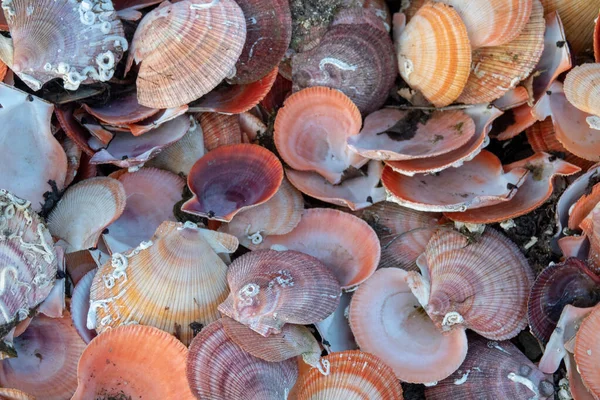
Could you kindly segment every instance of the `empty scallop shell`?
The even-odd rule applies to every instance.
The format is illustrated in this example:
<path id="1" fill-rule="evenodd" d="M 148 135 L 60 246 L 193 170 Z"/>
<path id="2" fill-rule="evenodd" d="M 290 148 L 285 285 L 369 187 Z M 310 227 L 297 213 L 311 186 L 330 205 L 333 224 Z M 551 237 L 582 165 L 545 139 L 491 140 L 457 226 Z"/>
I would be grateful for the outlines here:
<path id="1" fill-rule="evenodd" d="M 143 106 L 138 103 L 136 92 L 131 92 L 112 100 L 107 104 L 100 106 L 89 106 L 86 104 L 82 105 L 87 112 L 107 124 L 116 125 L 132 124 L 143 120 L 156 114 L 161 110 Z"/>
<path id="2" fill-rule="evenodd" d="M 600 1 L 596 0 L 572 0 L 568 1 L 558 0 L 541 0 L 546 14 L 556 11 L 561 17 L 564 25 L 565 31 L 569 41 L 569 45 L 575 53 L 580 53 L 593 48 L 593 31 L 594 21 L 598 14 L 598 10 L 600 6 Z"/>
<path id="3" fill-rule="evenodd" d="M 529 292 L 533 282 L 533 272 L 517 246 L 505 237 L 490 228 L 486 228 L 481 238 L 470 244 L 468 238 L 455 231 L 444 229 L 438 230 L 427 245 L 424 255 L 426 262 L 422 267 L 423 275 L 414 274 L 416 280 L 411 283 L 411 287 L 416 293 L 420 289 L 425 291 L 424 298 L 419 299 L 436 325 L 444 330 L 450 330 L 458 326 L 464 326 L 489 339 L 496 340 L 504 340 L 516 336 L 527 324 L 527 303 Z"/>
<path id="4" fill-rule="evenodd" d="M 564 82 L 564 91 L 569 102 L 579 109 L 587 113 L 600 116 L 600 87 L 597 82 L 600 78 L 600 64 L 594 64 L 590 63 L 577 66 L 570 71 L 567 75 Z"/>
<path id="5" fill-rule="evenodd" d="M 204 147 L 207 152 L 215 149 L 218 147 L 233 144 L 238 144 L 242 143 L 242 135 L 238 116 L 210 112 L 200 113 L 198 118 L 203 132 Z"/>
<path id="6" fill-rule="evenodd" d="M 359 134 L 348 138 L 348 143 L 351 149 L 361 155 L 370 159 L 385 160 L 406 160 L 420 158 L 434 157 L 458 149 L 467 143 L 475 133 L 475 123 L 467 114 L 461 111 L 437 111 L 429 115 L 419 110 L 407 111 L 392 109 L 383 109 L 373 113 L 366 117 L 363 128 Z"/>
<path id="7" fill-rule="evenodd" d="M 34 210 L 39 212 L 45 200 L 43 194 L 52 189 L 48 181 L 54 181 L 59 190 L 63 190 L 67 171 L 67 158 L 65 152 L 51 132 L 52 105 L 38 98 L 9 86 L 0 82 L 0 124 L 3 128 L 0 132 L 0 152 L 2 156 L 0 162 L 0 168 L 3 172 L 0 176 L 0 187 L 30 201 Z"/>
<path id="8" fill-rule="evenodd" d="M 503 166 L 505 173 L 517 168 L 524 168 L 530 171 L 525 180 L 511 200 L 486 207 L 459 212 L 445 213 L 445 216 L 455 221 L 478 224 L 500 222 L 527 214 L 543 205 L 551 196 L 554 190 L 554 177 L 573 175 L 582 170 L 578 167 L 546 153 L 535 153 L 537 154 L 522 160 Z"/>
<path id="9" fill-rule="evenodd" d="M 95 276 L 90 295 L 90 312 L 88 316 L 88 328 L 95 326 L 100 334 L 112 328 L 132 323 L 154 326 L 168 332 L 173 332 L 185 345 L 189 344 L 193 336 L 190 324 L 195 321 L 204 325 L 218 319 L 217 305 L 226 299 L 228 291 L 226 281 L 227 268 L 210 244 L 206 237 L 219 240 L 223 238 L 234 242 L 232 252 L 237 248 L 237 240 L 228 235 L 205 230 L 189 223 L 163 222 L 149 242 L 143 242 L 140 246 L 128 253 L 113 253 L 111 262 L 104 264 Z"/>
<path id="10" fill-rule="evenodd" d="M 501 97 L 494 102 L 494 107 L 495 106 L 503 111 L 506 111 L 520 106 L 530 101 L 530 95 L 527 89 L 523 86 L 518 86 L 510 90 Z"/>
<path id="11" fill-rule="evenodd" d="M 541 400 L 554 398 L 554 387 L 552 377 L 544 374 L 514 345 L 509 341 L 498 342 L 490 341 L 475 335 L 469 335 L 469 349 L 466 359 L 459 369 L 446 379 L 433 386 L 425 388 L 425 395 L 428 400 L 469 399 L 537 399 Z"/>
<path id="12" fill-rule="evenodd" d="M 63 78 L 65 89 L 76 90 L 81 83 L 104 82 L 112 78 L 123 53 L 128 47 L 120 20 L 116 16 L 112 2 L 104 0 L 90 0 L 81 2 L 74 0 L 39 0 L 33 4 L 26 0 L 12 0 L 2 5 L 6 15 L 12 39 L 0 38 L 0 47 L 15 46 L 12 60 L 4 60 L 19 77 L 32 89 L 37 91 L 47 82 L 55 78 Z"/>
<path id="13" fill-rule="evenodd" d="M 182 205 L 182 211 L 220 221 L 229 222 L 239 212 L 250 207 L 263 204 L 275 195 L 283 179 L 283 169 L 281 163 L 275 155 L 259 145 L 244 144 L 221 146 L 210 152 L 195 163 L 188 177 L 188 186 L 195 196 Z"/>
<path id="14" fill-rule="evenodd" d="M 298 225 L 288 234 L 267 237 L 258 247 L 264 249 L 271 248 L 275 249 L 296 250 L 314 256 L 323 262 L 334 274 L 344 289 L 358 285 L 366 280 L 376 269 L 380 259 L 380 245 L 377 236 L 368 224 L 353 215 L 332 209 L 325 209 L 313 208 L 305 211 Z"/>
<path id="15" fill-rule="evenodd" d="M 2 387 L 18 389 L 40 399 L 59 400 L 70 398 L 77 388 L 77 362 L 85 348 L 85 344 L 72 325 L 70 315 L 66 312 L 63 318 L 50 318 L 43 315 L 36 316 L 26 330 L 18 337 L 14 339 L 14 344 L 18 357 L 3 360 L 0 364 L 0 383 Z"/>
<path id="16" fill-rule="evenodd" d="M 299 377 L 295 390 L 298 400 L 316 400 L 339 399 L 355 400 L 362 399 L 400 400 L 404 399 L 402 389 L 391 368 L 384 363 L 381 359 L 369 353 L 360 351 L 345 351 L 332 354 L 322 358 L 329 363 L 329 374 L 323 375 L 317 369 L 313 369 Z"/>
<path id="17" fill-rule="evenodd" d="M 95 269 L 88 272 L 73 289 L 70 307 L 71 316 L 74 328 L 87 345 L 97 334 L 95 330 L 87 328 L 87 316 L 89 311 L 90 299 L 90 291 L 96 271 Z"/>
<path id="18" fill-rule="evenodd" d="M 88 142 L 89 136 L 89 132 L 74 118 L 75 105 L 72 103 L 66 105 L 55 107 L 55 114 L 60 125 L 66 135 L 77 144 L 77 145 L 87 156 L 91 156 L 96 152 L 90 146 Z"/>
<path id="19" fill-rule="evenodd" d="M 348 293 L 342 293 L 337 309 L 332 314 L 322 321 L 318 322 L 314 324 L 321 338 L 323 348 L 330 354 L 334 352 L 338 352 L 348 350 L 354 350 L 358 348 L 355 342 L 347 317 L 347 312 L 352 296 Z"/>
<path id="20" fill-rule="evenodd" d="M 400 73 L 405 81 L 414 89 L 418 90 L 433 104 L 437 107 L 447 106 L 456 100 L 464 89 L 468 79 L 471 65 L 471 47 L 466 27 L 456 10 L 446 4 L 430 2 L 423 5 L 411 19 L 400 33 L 396 40 Z"/>
<path id="21" fill-rule="evenodd" d="M 593 210 L 600 201 L 600 184 L 596 183 L 590 188 L 588 187 L 585 193 L 570 207 L 569 214 L 569 222 L 568 227 L 570 230 L 577 231 L 580 227 L 581 223 Z"/>
<path id="22" fill-rule="evenodd" d="M 445 378 L 457 369 L 465 358 L 467 351 L 467 340 L 464 330 L 458 329 L 446 335 L 439 331 L 422 308 L 406 282 L 408 275 L 406 271 L 396 268 L 386 268 L 377 271 L 364 283 L 358 288 L 352 299 L 349 314 L 349 320 L 352 331 L 361 350 L 374 354 L 393 369 L 397 378 L 405 382 L 422 383 L 437 381 Z"/>
<path id="23" fill-rule="evenodd" d="M 581 223 L 580 226 L 583 231 L 587 236 L 590 242 L 590 248 L 589 259 L 597 268 L 600 267 L 600 203 L 598 203 L 588 215 L 584 219 Z"/>
<path id="24" fill-rule="evenodd" d="M 274 140 L 278 151 L 284 161 L 296 170 L 317 172 L 333 184 L 339 183 L 344 171 L 351 166 L 359 167 L 365 164 L 366 160 L 351 151 L 345 142 L 347 138 L 358 133 L 362 122 L 359 110 L 346 95 L 336 90 L 323 87 L 310 87 L 302 90 L 292 95 L 286 100 L 283 108 L 278 111 L 275 123 Z"/>
<path id="25" fill-rule="evenodd" d="M 3 81 L 7 73 L 8 69 L 7 65 L 0 60 L 0 81 Z"/>
<path id="26" fill-rule="evenodd" d="M 52 234 L 68 243 L 67 253 L 95 247 L 103 230 L 120 216 L 125 208 L 126 194 L 124 187 L 119 181 L 111 178 L 99 177 L 89 179 L 71 186 L 65 193 L 48 217 L 48 226 Z"/>
<path id="27" fill-rule="evenodd" d="M 291 359 L 277 363 L 264 361 L 249 354 L 244 351 L 228 337 L 221 321 L 216 321 L 203 329 L 192 341 L 187 361 L 187 376 L 190 387 L 197 398 L 219 400 L 239 399 L 272 400 L 285 398 L 295 383 L 298 375 L 298 366 L 295 359 Z"/>
<path id="28" fill-rule="evenodd" d="M 265 237 L 272 235 L 281 235 L 286 234 L 293 230 L 299 223 L 304 209 L 304 200 L 301 193 L 297 190 L 284 178 L 278 190 L 272 198 L 264 203 L 240 212 L 227 224 L 220 227 L 219 231 L 231 234 L 237 237 L 243 246 L 250 248 L 261 243 Z"/>
<path id="29" fill-rule="evenodd" d="M 305 325 L 321 321 L 332 313 L 336 309 L 341 292 L 339 284 L 335 276 L 323 263 L 313 256 L 295 251 L 258 250 L 246 254 L 236 259 L 228 268 L 227 279 L 231 292 L 228 297 L 218 308 L 221 313 L 242 323 L 263 336 L 280 333 L 284 324 L 289 323 Z"/>
<path id="30" fill-rule="evenodd" d="M 133 325 L 117 327 L 108 331 L 92 340 L 81 356 L 78 367 L 78 386 L 72 400 L 85 400 L 95 398 L 118 398 L 122 396 L 126 398 L 174 398 L 182 400 L 195 400 L 185 379 L 185 363 L 188 352 L 187 348 L 172 335 L 150 326 Z"/>
<path id="31" fill-rule="evenodd" d="M 574 353 L 578 371 L 580 372 L 583 382 L 587 388 L 595 398 L 600 397 L 600 370 L 598 366 L 598 360 L 597 355 L 600 351 L 599 343 L 597 339 L 597 334 L 600 327 L 600 306 L 595 306 L 589 315 L 584 319 L 576 336 Z"/>
<path id="32" fill-rule="evenodd" d="M 502 141 L 514 138 L 520 134 L 520 133 L 534 125 L 537 120 L 535 116 L 532 113 L 532 107 L 528 104 L 524 104 L 515 108 L 507 110 L 503 115 L 498 118 L 497 125 L 497 129 L 493 130 L 492 134 L 497 139 Z"/>
<path id="33" fill-rule="evenodd" d="M 89 250 L 83 250 L 81 251 L 69 253 L 65 255 L 66 269 L 69 276 L 75 285 L 90 271 L 95 269 L 99 266 Z"/>
<path id="34" fill-rule="evenodd" d="M 127 124 L 121 127 L 117 126 L 111 127 L 115 130 L 128 130 L 135 136 L 139 136 L 152 130 L 155 129 L 164 123 L 172 120 L 182 115 L 188 111 L 188 105 L 184 105 L 182 106 L 161 110 L 157 113 L 138 122 Z"/>
<path id="35" fill-rule="evenodd" d="M 544 37 L 545 27 L 544 10 L 539 0 L 533 0 L 533 5 L 531 16 L 526 25 L 517 38 L 506 44 L 499 46 L 478 49 L 473 52 L 472 59 L 472 70 L 463 92 L 458 98 L 459 102 L 470 104 L 486 103 L 499 98 L 531 74 L 541 57 L 544 47 Z"/>
<path id="36" fill-rule="evenodd" d="M 589 241 L 585 234 L 581 236 L 566 236 L 562 237 L 556 241 L 557 246 L 565 258 L 572 257 L 579 258 L 583 260 L 588 258 L 589 250 Z"/>
<path id="37" fill-rule="evenodd" d="M 202 96 L 210 91 L 230 73 L 242 51 L 246 37 L 246 26 L 243 12 L 234 0 L 211 1 L 203 0 L 185 0 L 174 4 L 166 3 L 147 14 L 140 23 L 133 39 L 127 62 L 127 71 L 134 61 L 141 64 L 137 81 L 138 100 L 142 105 L 155 108 L 165 108 L 181 106 Z"/>
<path id="38" fill-rule="evenodd" d="M 500 160 L 490 152 L 483 150 L 472 160 L 464 163 L 463 167 L 447 169 L 435 175 L 427 175 L 416 177 L 409 177 L 395 172 L 389 166 L 385 168 L 382 177 L 382 182 L 388 193 L 388 200 L 416 210 L 440 212 L 447 211 L 464 211 L 493 205 L 511 200 L 517 192 L 517 188 L 523 184 L 529 171 L 524 168 L 516 168 L 507 172 L 503 172 Z"/>
<path id="39" fill-rule="evenodd" d="M 40 218 L 31 208 L 31 203 L 17 197 L 4 189 L 0 189 L 0 264 L 2 268 L 1 274 L 3 285 L 0 294 L 0 337 L 4 337 L 18 322 L 27 318 L 31 310 L 40 304 L 50 293 L 54 285 L 58 267 L 57 255 L 53 245 L 52 237 Z"/>
<path id="40" fill-rule="evenodd" d="M 338 24 L 331 27 L 315 49 L 295 55 L 292 60 L 292 81 L 296 90 L 317 86 L 329 87 L 341 91 L 350 98 L 363 113 L 370 113 L 380 108 L 388 97 L 397 76 L 397 63 L 392 42 L 387 32 L 367 24 Z"/>

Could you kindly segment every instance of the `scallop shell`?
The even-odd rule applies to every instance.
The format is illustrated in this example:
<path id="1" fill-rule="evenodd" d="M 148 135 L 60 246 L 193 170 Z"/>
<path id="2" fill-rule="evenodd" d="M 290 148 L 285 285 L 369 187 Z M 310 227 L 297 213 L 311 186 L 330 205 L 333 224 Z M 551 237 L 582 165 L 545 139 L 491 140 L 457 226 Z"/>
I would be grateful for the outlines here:
<path id="1" fill-rule="evenodd" d="M 157 128 L 161 125 L 182 115 L 188 111 L 188 105 L 161 110 L 157 113 L 145 119 L 135 123 L 126 124 L 122 128 L 118 127 L 113 127 L 113 129 L 118 130 L 130 131 L 135 136 L 139 136 L 152 130 Z"/>
<path id="2" fill-rule="evenodd" d="M 467 143 L 475 133 L 475 123 L 464 111 L 436 111 L 431 114 L 427 114 L 419 110 L 407 111 L 392 109 L 382 109 L 367 116 L 364 122 L 363 128 L 359 134 L 348 138 L 348 143 L 351 149 L 366 158 L 380 160 L 408 160 L 418 158 L 434 157 L 458 149 Z"/>
<path id="3" fill-rule="evenodd" d="M 90 312 L 88 316 L 88 328 L 95 326 L 100 334 L 112 328 L 134 322 L 144 325 L 154 326 L 168 332 L 173 332 L 185 345 L 189 344 L 193 336 L 190 326 L 191 322 L 198 322 L 205 325 L 218 319 L 217 305 L 226 299 L 228 291 L 226 281 L 227 268 L 213 248 L 209 240 L 213 240 L 216 233 L 199 228 L 190 223 L 182 224 L 167 221 L 161 224 L 150 242 L 143 242 L 135 249 L 128 253 L 113 253 L 111 262 L 103 265 L 94 278 L 90 298 Z M 237 240 L 226 234 L 219 234 L 225 239 L 234 241 L 232 253 L 237 247 Z"/>
<path id="4" fill-rule="evenodd" d="M 334 352 L 338 352 L 348 350 L 354 350 L 358 348 L 355 342 L 347 317 L 347 312 L 352 296 L 348 293 L 342 293 L 337 309 L 332 314 L 322 321 L 315 323 L 315 327 L 319 333 L 324 349 L 330 354 Z"/>
<path id="5" fill-rule="evenodd" d="M 3 81 L 7 73 L 8 69 L 7 65 L 0 60 L 0 81 Z"/>
<path id="6" fill-rule="evenodd" d="M 589 259 L 591 263 L 593 263 L 596 268 L 600 268 L 600 202 L 593 209 L 584 219 L 581 223 L 580 226 L 583 231 L 587 236 L 590 242 L 590 248 Z"/>
<path id="7" fill-rule="evenodd" d="M 298 375 L 298 367 L 295 359 L 291 359 L 278 363 L 268 362 L 255 357 L 245 352 L 228 337 L 220 321 L 216 321 L 203 329 L 192 341 L 187 361 L 187 376 L 189 384 L 197 398 L 202 398 L 216 400 L 243 399 L 257 399 L 272 400 L 285 398 L 290 389 L 294 386 Z"/>
<path id="8" fill-rule="evenodd" d="M 273 84 L 269 93 L 261 100 L 260 104 L 267 113 L 272 114 L 276 112 L 280 107 L 282 107 L 285 100 L 292 92 L 292 82 L 284 77 L 279 73 L 276 78 Z"/>
<path id="9" fill-rule="evenodd" d="M 385 29 L 389 32 L 391 28 L 391 14 L 387 4 L 385 0 L 342 0 L 342 6 L 344 7 L 361 8 L 366 11 L 369 11 L 382 21 Z M 339 14 L 339 12 L 336 16 L 336 19 Z"/>
<path id="10" fill-rule="evenodd" d="M 565 258 L 571 257 L 575 257 L 579 258 L 583 260 L 588 258 L 589 250 L 589 241 L 586 235 L 581 236 L 565 236 L 561 238 L 556 241 L 557 246 L 562 253 Z"/>
<path id="11" fill-rule="evenodd" d="M 600 184 L 596 183 L 594 184 L 590 179 L 589 185 L 585 192 L 581 196 L 569 209 L 569 218 L 568 229 L 575 231 L 579 229 L 582 222 L 593 210 L 600 201 Z M 591 188 L 589 187 L 593 184 Z"/>
<path id="12" fill-rule="evenodd" d="M 304 200 L 301 193 L 294 188 L 285 178 L 278 190 L 272 198 L 263 204 L 244 210 L 239 213 L 226 225 L 222 225 L 219 229 L 220 232 L 228 233 L 237 237 L 243 246 L 250 248 L 261 243 L 265 237 L 272 235 L 282 235 L 290 232 L 299 224 L 304 208 Z"/>
<path id="13" fill-rule="evenodd" d="M 48 181 L 54 181 L 59 191 L 64 188 L 67 170 L 67 158 L 65 152 L 51 132 L 52 105 L 38 98 L 9 86 L 0 82 L 0 125 L 4 128 L 0 129 L 0 152 L 2 156 L 0 162 L 0 168 L 3 172 L 0 176 L 0 188 L 6 189 L 21 197 L 30 201 L 35 212 L 39 211 L 45 201 L 43 194 L 48 191 L 53 191 Z"/>
<path id="14" fill-rule="evenodd" d="M 593 48 L 593 31 L 594 21 L 598 14 L 598 10 L 600 7 L 600 1 L 596 0 L 572 0 L 568 1 L 558 0 L 541 0 L 546 14 L 556 11 L 561 17 L 564 24 L 566 35 L 569 40 L 569 44 L 575 53 L 580 53 Z"/>
<path id="15" fill-rule="evenodd" d="M 398 56 L 398 62 L 401 76 L 412 88 L 418 90 L 433 104 L 437 107 L 447 106 L 457 99 L 466 85 L 470 70 L 471 62 L 471 47 L 466 27 L 456 10 L 446 4 L 429 2 L 422 6 L 410 20 L 400 34 L 396 41 Z"/>
<path id="16" fill-rule="evenodd" d="M 95 269 L 99 266 L 89 250 L 83 250 L 81 251 L 69 253 L 65 255 L 66 269 L 69 276 L 75 285 L 90 271 Z"/>
<path id="17" fill-rule="evenodd" d="M 387 32 L 366 24 L 338 24 L 331 27 L 321 40 L 318 46 L 312 50 L 294 55 L 292 62 L 292 81 L 296 90 L 318 86 L 328 87 L 339 90 L 349 97 L 363 113 L 370 113 L 380 108 L 384 103 L 394 85 L 397 74 L 397 62 L 395 57 L 393 44 Z"/>
<path id="18" fill-rule="evenodd" d="M 523 160 L 512 163 L 503 167 L 506 173 L 516 169 L 524 168 L 530 171 L 512 199 L 508 201 L 486 207 L 459 212 L 445 213 L 445 216 L 452 220 L 467 223 L 486 224 L 500 222 L 527 214 L 543 205 L 551 196 L 554 190 L 554 177 L 559 176 L 565 176 L 574 175 L 582 170 L 578 167 L 546 153 L 538 153 Z"/>
<path id="19" fill-rule="evenodd" d="M 584 319 L 576 336 L 574 354 L 577 365 L 577 369 L 580 373 L 584 384 L 591 393 L 596 398 L 600 396 L 600 379 L 597 354 L 600 352 L 599 343 L 597 339 L 597 333 L 600 328 L 600 306 L 596 306 L 586 318 Z"/>
<path id="20" fill-rule="evenodd" d="M 518 86 L 506 92 L 502 97 L 493 102 L 494 106 L 504 111 L 510 110 L 520 106 L 530 101 L 530 95 L 527 89 L 523 86 Z"/>
<path id="21" fill-rule="evenodd" d="M 274 154 L 260 146 L 248 144 L 238 144 L 220 147 L 210 152 L 199 160 L 194 165 L 188 177 L 188 186 L 195 196 L 182 205 L 182 211 L 220 221 L 229 222 L 240 211 L 264 203 L 274 196 L 282 182 L 283 176 L 283 169 L 280 162 Z"/>
<path id="22" fill-rule="evenodd" d="M 600 22 L 598 22 L 600 18 L 596 19 L 596 24 L 594 34 L 594 48 L 595 62 L 598 63 L 600 62 Z M 600 13 L 599 16 L 600 17 Z"/>
<path id="23" fill-rule="evenodd" d="M 313 208 L 305 211 L 298 225 L 289 234 L 267 237 L 258 247 L 262 249 L 282 249 L 299 251 L 313 256 L 322 261 L 334 274 L 344 289 L 358 285 L 366 280 L 376 269 L 380 259 L 380 246 L 375 232 L 363 221 L 358 218 L 346 213 L 332 209 L 325 209 Z"/>
<path id="24" fill-rule="evenodd" d="M 350 327 L 361 350 L 375 355 L 392 368 L 397 378 L 405 382 L 422 383 L 437 381 L 445 378 L 459 368 L 467 353 L 467 340 L 464 330 L 458 328 L 447 335 L 441 333 L 426 314 L 406 282 L 409 272 L 396 268 L 385 268 L 377 271 L 364 283 L 358 288 L 352 299 L 349 314 Z"/>
<path id="25" fill-rule="evenodd" d="M 527 325 L 527 298 L 533 282 L 533 273 L 525 258 L 515 244 L 491 228 L 487 228 L 481 238 L 470 244 L 468 238 L 455 231 L 443 229 L 436 232 L 428 244 L 425 251 L 426 265 L 421 280 L 429 289 L 424 299 L 419 299 L 438 327 L 447 330 L 464 326 L 489 339 L 496 340 L 505 340 L 515 336 Z M 414 282 L 410 285 L 413 290 L 419 284 Z"/>
<path id="26" fill-rule="evenodd" d="M 156 114 L 161 110 L 154 108 L 150 108 L 143 106 L 138 103 L 136 92 L 130 92 L 112 100 L 108 103 L 101 106 L 90 106 L 83 103 L 83 108 L 90 114 L 105 123 L 113 125 L 117 125 L 132 124 L 143 120 Z"/>
<path id="27" fill-rule="evenodd" d="M 522 132 L 535 124 L 537 120 L 535 116 L 532 113 L 532 107 L 528 104 L 524 104 L 515 108 L 507 110 L 503 115 L 498 118 L 496 127 L 499 129 L 492 130 L 491 135 L 497 139 L 502 141 L 514 138 Z"/>
<path id="28" fill-rule="evenodd" d="M 237 2 L 241 8 L 246 19 L 246 40 L 242 53 L 235 65 L 236 75 L 230 80 L 237 84 L 248 84 L 263 78 L 278 65 L 288 49 L 291 40 L 292 30 L 292 24 L 290 6 L 287 0 L 266 1 L 262 0 L 238 0 Z"/>
<path id="29" fill-rule="evenodd" d="M 332 354 L 323 358 L 330 364 L 329 374 L 323 375 L 317 369 L 313 369 L 299 378 L 296 389 L 298 400 L 308 400 L 345 399 L 349 400 L 368 399 L 402 400 L 404 398 L 401 386 L 395 378 L 392 369 L 374 355 L 360 351 L 345 351 Z"/>
<path id="30" fill-rule="evenodd" d="M 475 335 L 469 335 L 469 349 L 466 359 L 459 369 L 449 377 L 433 386 L 424 388 L 427 400 L 467 399 L 528 399 L 535 398 L 540 400 L 553 398 L 554 388 L 552 377 L 545 375 L 514 345 L 510 341 L 497 342 L 489 341 Z"/>
<path id="31" fill-rule="evenodd" d="M 62 78 L 66 89 L 76 90 L 81 83 L 105 82 L 111 79 L 124 51 L 128 49 L 121 22 L 117 17 L 111 1 L 101 0 L 78 1 L 74 0 L 37 0 L 34 6 L 29 0 L 14 0 L 4 3 L 2 7 L 7 18 L 12 40 L 4 38 L 0 39 L 0 47 L 14 47 L 12 60 L 3 60 L 32 90 L 40 90 L 43 84 L 55 78 Z"/>
<path id="32" fill-rule="evenodd" d="M 89 136 L 89 132 L 84 127 L 80 125 L 74 117 L 75 105 L 71 103 L 66 105 L 57 107 L 55 109 L 55 114 L 62 129 L 67 136 L 76 143 L 76 144 L 86 155 L 91 156 L 96 152 L 90 146 L 88 142 Z"/>
<path id="33" fill-rule="evenodd" d="M 358 133 L 362 122 L 359 110 L 346 95 L 338 91 L 323 87 L 310 87 L 294 94 L 286 100 L 284 106 L 277 114 L 274 130 L 274 140 L 277 150 L 285 162 L 295 169 L 302 171 L 314 171 L 325 177 L 330 183 L 335 184 L 341 180 L 343 172 L 350 166 L 359 167 L 365 164 L 366 160 L 352 152 L 346 144 L 347 138 Z"/>
<path id="34" fill-rule="evenodd" d="M 12 389 L 0 388 L 0 396 L 2 396 L 3 400 L 35 400 L 35 397 L 17 389 Z"/>
<path id="35" fill-rule="evenodd" d="M 323 320 L 336 309 L 341 291 L 337 279 L 327 267 L 315 257 L 295 251 L 258 250 L 246 254 L 235 260 L 228 269 L 227 279 L 231 292 L 228 297 L 218 308 L 221 313 L 242 323 L 263 336 L 280 333 L 285 323 L 307 325 Z"/>
<path id="36" fill-rule="evenodd" d="M 0 337 L 4 337 L 18 322 L 27 318 L 31 310 L 40 304 L 49 294 L 54 285 L 58 267 L 58 261 L 57 256 L 50 233 L 38 215 L 34 213 L 29 202 L 19 198 L 4 189 L 0 189 L 0 264 L 3 268 L 0 272 L 4 282 L 0 296 Z"/>
<path id="37" fill-rule="evenodd" d="M 89 311 L 90 299 L 90 291 L 94 277 L 97 271 L 94 269 L 85 274 L 78 284 L 75 285 L 72 295 L 70 309 L 73 325 L 79 335 L 87 345 L 97 335 L 95 330 L 87 328 L 87 315 Z"/>
<path id="38" fill-rule="evenodd" d="M 74 180 L 77 174 L 78 168 L 79 170 L 82 155 L 82 151 L 77 145 L 74 141 L 67 136 L 65 136 L 61 139 L 60 143 L 64 151 L 67 158 L 67 169 L 65 179 L 65 187 L 69 186 Z"/>
<path id="39" fill-rule="evenodd" d="M 111 178 L 97 177 L 75 184 L 68 189 L 48 217 L 48 227 L 52 235 L 64 240 L 68 245 L 67 253 L 91 248 L 96 246 L 102 232 L 106 227 L 119 218 L 125 208 L 126 194 L 124 187 L 119 181 Z"/>
<path id="40" fill-rule="evenodd" d="M 470 104 L 486 103 L 499 98 L 530 75 L 540 60 L 544 47 L 544 35 L 545 29 L 544 10 L 539 0 L 533 0 L 531 15 L 526 25 L 517 38 L 506 44 L 499 46 L 478 49 L 473 52 L 472 59 L 472 71 L 462 93 L 458 98 L 459 102 Z"/>
<path id="41" fill-rule="evenodd" d="M 0 385 L 4 387 L 18 389 L 40 399 L 55 400 L 63 400 L 72 396 L 77 386 L 76 370 L 79 358 L 85 348 L 85 344 L 72 326 L 70 317 L 67 312 L 63 318 L 51 318 L 41 315 L 36 316 L 24 333 L 14 339 L 14 345 L 19 357 L 2 360 L 0 364 Z"/>
<path id="42" fill-rule="evenodd" d="M 181 106 L 194 100 L 209 92 L 229 74 L 241 54 L 246 37 L 246 26 L 243 12 L 234 0 L 211 1 L 203 0 L 185 0 L 174 4 L 166 3 L 147 14 L 140 23 L 133 39 L 127 62 L 127 71 L 134 61 L 141 64 L 137 81 L 138 102 L 143 105 L 154 108 L 165 108 Z"/>
<path id="43" fill-rule="evenodd" d="M 582 111 L 598 116 L 600 115 L 600 86 L 597 84 L 600 79 L 600 64 L 590 64 L 578 65 L 570 71 L 567 75 L 564 82 L 564 91 L 569 102 Z"/>
<path id="44" fill-rule="evenodd" d="M 242 135 L 238 115 L 230 115 L 208 112 L 199 114 L 198 120 L 199 120 L 203 133 L 204 143 L 204 147 L 207 152 L 216 149 L 217 147 L 234 144 L 238 144 L 242 143 Z"/>
<path id="45" fill-rule="evenodd" d="M 524 168 L 516 168 L 508 172 L 503 172 L 500 160 L 490 152 L 484 150 L 472 160 L 467 162 L 460 168 L 453 168 L 445 170 L 436 175 L 428 175 L 416 177 L 409 177 L 395 172 L 389 167 L 385 168 L 382 177 L 382 182 L 388 193 L 388 200 L 416 210 L 437 212 L 452 211 L 458 211 L 463 212 L 467 210 L 490 206 L 511 200 L 515 195 L 517 190 L 525 181 L 529 171 Z"/>
<path id="46" fill-rule="evenodd" d="M 182 400 L 195 400 L 185 379 L 185 362 L 188 352 L 187 348 L 172 335 L 150 326 L 133 325 L 117 327 L 108 331 L 92 340 L 81 356 L 78 367 L 78 386 L 72 400 L 85 400 L 93 398 L 125 397 L 138 398 L 174 398 Z"/>

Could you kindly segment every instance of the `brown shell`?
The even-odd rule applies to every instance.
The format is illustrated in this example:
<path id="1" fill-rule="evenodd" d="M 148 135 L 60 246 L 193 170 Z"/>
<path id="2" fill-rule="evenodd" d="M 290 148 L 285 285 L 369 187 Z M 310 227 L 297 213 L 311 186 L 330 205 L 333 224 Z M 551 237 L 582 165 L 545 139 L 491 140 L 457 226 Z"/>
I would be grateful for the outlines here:
<path id="1" fill-rule="evenodd" d="M 564 27 L 566 35 L 569 41 L 569 45 L 575 53 L 580 54 L 585 51 L 593 48 L 593 32 L 594 20 L 598 15 L 598 11 L 600 4 L 600 0 L 571 0 L 567 1 L 561 0 L 541 0 L 546 14 L 556 11 L 561 17 Z"/>

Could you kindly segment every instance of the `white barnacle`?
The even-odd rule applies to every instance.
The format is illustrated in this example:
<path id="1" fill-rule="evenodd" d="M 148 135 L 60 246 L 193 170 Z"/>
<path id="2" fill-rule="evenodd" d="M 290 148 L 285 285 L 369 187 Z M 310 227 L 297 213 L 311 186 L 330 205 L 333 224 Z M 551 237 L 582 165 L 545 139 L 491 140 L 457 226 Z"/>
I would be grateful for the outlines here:
<path id="1" fill-rule="evenodd" d="M 447 327 L 448 327 L 452 326 L 456 324 L 460 324 L 464 323 L 464 318 L 457 312 L 448 312 L 444 317 L 442 322 L 442 326 Z"/>

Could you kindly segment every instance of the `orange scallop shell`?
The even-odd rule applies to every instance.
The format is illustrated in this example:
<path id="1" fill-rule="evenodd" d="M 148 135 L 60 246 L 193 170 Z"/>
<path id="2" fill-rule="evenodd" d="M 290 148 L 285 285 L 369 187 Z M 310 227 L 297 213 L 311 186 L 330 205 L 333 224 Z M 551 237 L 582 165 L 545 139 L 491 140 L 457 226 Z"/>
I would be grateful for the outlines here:
<path id="1" fill-rule="evenodd" d="M 600 116 L 600 64 L 594 64 L 590 63 L 577 66 L 570 71 L 567 75 L 564 82 L 564 91 L 568 101 L 580 110 L 593 115 Z"/>
<path id="2" fill-rule="evenodd" d="M 198 118 L 202 129 L 204 141 L 204 147 L 207 152 L 215 149 L 218 147 L 233 144 L 238 144 L 242 143 L 242 136 L 238 115 L 229 115 L 211 112 L 200 113 Z"/>
<path id="3" fill-rule="evenodd" d="M 600 368 L 597 355 L 600 351 L 600 343 L 597 339 L 597 335 L 600 328 L 600 305 L 597 305 L 583 321 L 576 336 L 575 345 L 575 359 L 577 364 L 577 368 L 585 385 L 595 398 L 600 397 Z"/>

